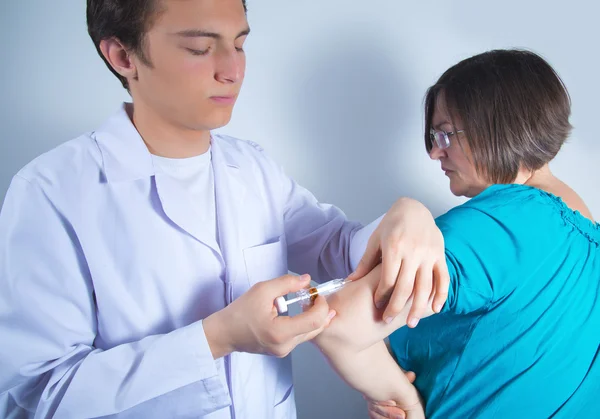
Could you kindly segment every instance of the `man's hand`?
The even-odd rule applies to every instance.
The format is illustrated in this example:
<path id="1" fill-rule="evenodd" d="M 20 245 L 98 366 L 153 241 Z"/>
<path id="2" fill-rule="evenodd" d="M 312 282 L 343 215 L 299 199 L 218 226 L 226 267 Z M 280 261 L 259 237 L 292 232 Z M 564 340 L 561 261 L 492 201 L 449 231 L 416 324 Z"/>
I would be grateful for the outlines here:
<path id="1" fill-rule="evenodd" d="M 302 276 L 286 275 L 281 277 L 256 284 L 247 292 L 228 306 L 205 319 L 203 323 L 206 336 L 214 358 L 220 358 L 234 351 L 274 355 L 278 357 L 286 357 L 298 344 L 312 339 L 324 330 L 335 315 L 335 311 L 330 310 L 325 298 L 319 296 L 312 307 L 306 311 L 294 317 L 279 316 L 274 305 L 275 298 L 307 287 L 310 283 L 310 278 L 307 274 Z"/>
<path id="2" fill-rule="evenodd" d="M 400 198 L 386 214 L 377 228 L 370 237 L 365 253 L 356 270 L 348 279 L 355 280 L 363 277 L 377 265 L 382 262 L 382 276 L 374 297 L 376 307 L 380 308 L 387 304 L 382 318 L 389 323 L 397 316 L 412 295 L 414 300 L 407 321 L 408 327 L 416 327 L 420 319 L 427 310 L 429 302 L 433 299 L 432 306 L 434 312 L 439 313 L 447 299 L 449 282 L 449 277 L 445 257 L 443 236 L 437 227 L 430 212 L 420 202 L 406 198 Z"/>

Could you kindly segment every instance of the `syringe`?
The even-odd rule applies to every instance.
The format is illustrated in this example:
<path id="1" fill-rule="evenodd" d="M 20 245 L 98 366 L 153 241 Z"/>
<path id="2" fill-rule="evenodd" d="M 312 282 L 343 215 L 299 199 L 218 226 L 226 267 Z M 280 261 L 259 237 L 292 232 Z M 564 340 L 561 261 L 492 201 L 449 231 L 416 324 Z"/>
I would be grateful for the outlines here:
<path id="1" fill-rule="evenodd" d="M 311 287 L 307 289 L 304 289 L 292 294 L 294 296 L 287 301 L 284 296 L 277 297 L 274 302 L 274 304 L 279 314 L 283 314 L 288 312 L 288 307 L 292 304 L 299 302 L 304 308 L 314 302 L 318 295 L 325 296 L 335 293 L 351 281 L 341 278 L 343 279 L 336 279 L 320 284 L 315 287 Z"/>

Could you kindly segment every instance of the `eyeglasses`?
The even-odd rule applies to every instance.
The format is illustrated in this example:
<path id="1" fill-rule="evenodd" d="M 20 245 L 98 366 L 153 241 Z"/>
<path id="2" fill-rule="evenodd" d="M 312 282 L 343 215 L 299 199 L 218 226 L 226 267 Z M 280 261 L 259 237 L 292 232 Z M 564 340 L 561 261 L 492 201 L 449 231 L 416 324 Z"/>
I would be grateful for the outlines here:
<path id="1" fill-rule="evenodd" d="M 458 130 L 453 132 L 437 131 L 430 129 L 430 134 L 431 148 L 435 144 L 438 148 L 443 149 L 447 149 L 450 145 L 450 141 L 449 137 L 459 133 L 463 133 L 465 130 Z"/>

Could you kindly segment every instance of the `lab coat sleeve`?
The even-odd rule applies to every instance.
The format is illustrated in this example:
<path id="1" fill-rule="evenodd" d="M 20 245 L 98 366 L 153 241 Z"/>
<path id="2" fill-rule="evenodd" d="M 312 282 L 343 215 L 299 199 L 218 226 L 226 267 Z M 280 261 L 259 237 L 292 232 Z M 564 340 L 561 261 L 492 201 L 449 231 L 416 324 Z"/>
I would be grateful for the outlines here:
<path id="1" fill-rule="evenodd" d="M 350 258 L 351 266 L 354 271 L 362 258 L 364 254 L 369 240 L 371 236 L 375 230 L 379 225 L 385 214 L 378 218 L 367 225 L 366 225 L 356 232 L 352 239 L 350 247 Z"/>
<path id="2" fill-rule="evenodd" d="M 283 183 L 285 237 L 287 241 L 289 270 L 298 273 L 309 273 L 313 280 L 320 282 L 347 276 L 355 269 L 364 253 L 369 237 L 379 223 L 381 218 L 362 228 L 361 223 L 348 221 L 344 213 L 334 205 L 319 203 L 312 193 L 295 182 L 281 171 L 280 175 Z"/>
<path id="3" fill-rule="evenodd" d="M 204 415 L 230 405 L 230 398 L 211 353 L 200 321 L 167 334 L 152 336 L 103 351 L 94 347 L 97 326 L 93 282 L 74 227 L 60 208 L 60 203 L 52 202 L 39 184 L 30 182 L 16 175 L 9 189 L 0 216 L 0 343 L 0 394 L 6 403 L 22 413 L 35 411 L 35 418 L 89 418 L 122 413 L 127 416 L 145 403 L 161 405 L 160 417 L 172 417 L 186 405 L 197 415 Z M 161 397 L 168 403 L 157 403 Z M 179 391 L 185 398 L 177 397 Z"/>

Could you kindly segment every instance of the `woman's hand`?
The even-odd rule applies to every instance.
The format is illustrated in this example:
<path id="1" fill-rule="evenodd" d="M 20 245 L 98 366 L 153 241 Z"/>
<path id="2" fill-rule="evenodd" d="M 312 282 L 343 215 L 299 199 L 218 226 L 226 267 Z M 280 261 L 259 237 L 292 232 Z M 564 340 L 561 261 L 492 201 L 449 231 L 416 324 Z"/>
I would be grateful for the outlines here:
<path id="1" fill-rule="evenodd" d="M 393 400 L 379 402 L 365 398 L 368 402 L 369 418 L 372 419 L 418 419 L 425 418 L 423 405 L 420 398 L 415 399 L 414 403 L 400 406 Z M 409 372 L 403 371 L 405 375 L 411 383 L 414 383 L 416 376 L 413 372 Z"/>
<path id="2" fill-rule="evenodd" d="M 401 408 L 396 405 L 394 401 L 380 402 L 368 401 L 369 415 L 369 419 L 424 419 L 425 417 L 424 407 L 420 402 L 414 406 Z"/>

